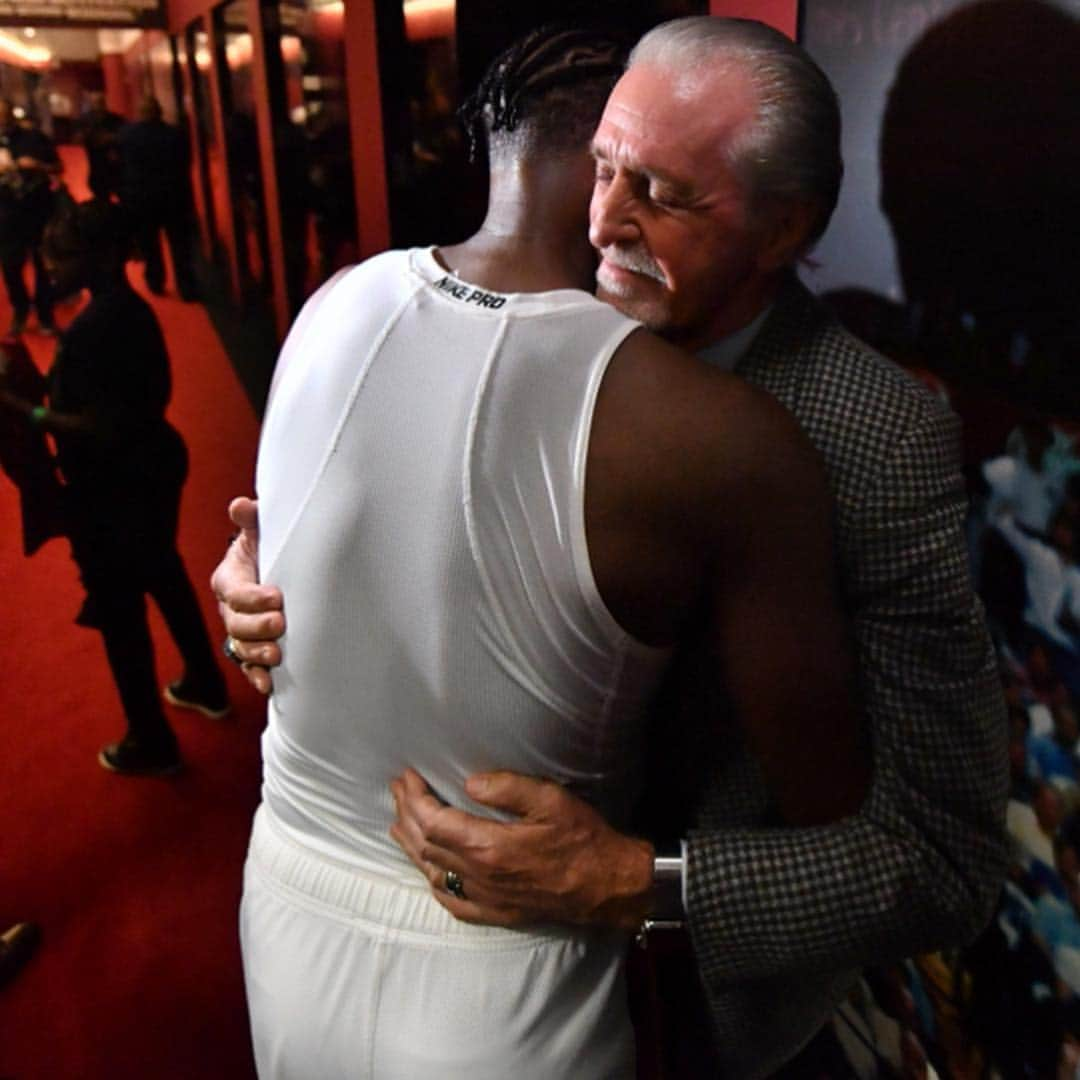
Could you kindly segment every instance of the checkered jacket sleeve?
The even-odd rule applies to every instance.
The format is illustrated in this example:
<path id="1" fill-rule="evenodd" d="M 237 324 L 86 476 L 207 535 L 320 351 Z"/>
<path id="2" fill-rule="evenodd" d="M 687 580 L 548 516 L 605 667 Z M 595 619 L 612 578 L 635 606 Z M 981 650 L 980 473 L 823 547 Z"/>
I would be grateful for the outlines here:
<path id="1" fill-rule="evenodd" d="M 961 529 L 967 501 L 959 468 L 959 426 L 954 416 L 903 372 L 846 334 L 801 287 L 793 286 L 776 307 L 740 371 L 784 402 L 822 453 L 835 499 L 838 563 L 845 605 L 852 614 L 865 718 L 873 749 L 874 774 L 868 799 L 859 813 L 834 825 L 802 829 L 770 827 L 763 782 L 753 762 L 738 744 L 726 748 L 701 796 L 688 846 L 687 903 L 695 953 L 723 1043 L 739 1042 L 750 1054 L 763 1009 L 787 1018 L 788 1031 L 821 1022 L 844 987 L 843 971 L 969 940 L 991 915 L 1007 862 L 1004 825 L 1008 773 L 1004 711 L 993 651 L 970 580 Z M 805 727 L 792 737 L 814 738 Z"/>

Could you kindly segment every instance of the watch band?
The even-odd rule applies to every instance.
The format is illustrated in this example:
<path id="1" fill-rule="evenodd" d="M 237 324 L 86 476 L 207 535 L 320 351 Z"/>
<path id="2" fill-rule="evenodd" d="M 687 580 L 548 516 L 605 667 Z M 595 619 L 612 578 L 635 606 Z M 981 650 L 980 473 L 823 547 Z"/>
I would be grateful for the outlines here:
<path id="1" fill-rule="evenodd" d="M 650 919 L 662 921 L 682 920 L 685 914 L 683 900 L 683 886 L 685 870 L 685 859 L 681 853 L 677 855 L 658 855 L 654 857 L 653 878 L 653 905 L 650 915 Z"/>
<path id="2" fill-rule="evenodd" d="M 650 934 L 656 931 L 682 930 L 686 927 L 683 897 L 683 887 L 685 868 L 685 853 L 674 856 L 664 855 L 654 856 L 653 873 L 652 908 L 640 927 L 635 937 L 636 944 L 642 948 L 647 948 Z"/>

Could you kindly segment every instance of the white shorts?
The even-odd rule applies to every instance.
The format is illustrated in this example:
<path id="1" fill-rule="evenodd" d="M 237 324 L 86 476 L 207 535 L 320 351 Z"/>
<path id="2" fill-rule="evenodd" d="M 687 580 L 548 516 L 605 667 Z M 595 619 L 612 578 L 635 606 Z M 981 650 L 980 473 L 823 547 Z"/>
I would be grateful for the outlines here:
<path id="1" fill-rule="evenodd" d="M 256 1063 L 261 1080 L 427 1080 L 434 1077 L 467 1080 L 632 1080 L 635 1072 L 633 1038 L 627 1012 L 623 965 L 625 937 L 609 932 L 546 930 L 523 932 L 460 923 L 437 904 L 424 885 L 413 888 L 353 870 L 299 845 L 279 831 L 265 805 L 256 814 L 245 871 L 241 918 L 241 941 Z"/>

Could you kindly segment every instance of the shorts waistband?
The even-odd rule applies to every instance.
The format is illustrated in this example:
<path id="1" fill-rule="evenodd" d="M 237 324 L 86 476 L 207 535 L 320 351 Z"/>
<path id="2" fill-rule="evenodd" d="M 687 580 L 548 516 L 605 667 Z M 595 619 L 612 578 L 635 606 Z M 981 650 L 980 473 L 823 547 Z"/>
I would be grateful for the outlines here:
<path id="1" fill-rule="evenodd" d="M 394 936 L 418 936 L 428 942 L 436 940 L 455 947 L 504 948 L 535 948 L 538 944 L 561 942 L 583 935 L 583 931 L 553 927 L 534 927 L 524 930 L 476 925 L 460 921 L 437 903 L 424 880 L 418 875 L 416 887 L 336 861 L 301 844 L 285 834 L 265 803 L 255 813 L 248 853 L 248 865 L 278 888 L 305 904 L 320 907 L 335 917 L 363 923 L 368 931 Z"/>

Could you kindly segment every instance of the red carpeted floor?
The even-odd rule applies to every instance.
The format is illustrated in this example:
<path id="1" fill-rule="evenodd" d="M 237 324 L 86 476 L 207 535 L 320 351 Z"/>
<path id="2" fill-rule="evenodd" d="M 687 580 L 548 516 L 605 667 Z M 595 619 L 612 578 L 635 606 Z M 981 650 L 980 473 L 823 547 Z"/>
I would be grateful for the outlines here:
<path id="1" fill-rule="evenodd" d="M 3 741 L 0 756 L 0 924 L 31 918 L 43 927 L 43 946 L 20 975 L 0 992 L 0 1080 L 159 1080 L 203 1078 L 242 1080 L 253 1075 L 236 932 L 236 913 L 247 832 L 258 795 L 258 740 L 264 705 L 235 670 L 228 671 L 235 713 L 223 722 L 169 709 L 188 768 L 175 779 L 132 779 L 106 773 L 96 762 L 98 747 L 123 733 L 123 721 L 98 634 L 73 625 L 82 595 L 66 541 L 54 540 L 29 560 L 22 557 L 15 489 L 0 473 L 0 594 L 2 598 L 0 704 Z M 169 343 L 175 380 L 170 418 L 188 442 L 192 468 L 183 496 L 180 547 L 201 596 L 213 639 L 222 634 L 207 581 L 231 531 L 224 510 L 231 495 L 250 491 L 257 422 L 201 305 L 180 303 L 170 280 L 167 297 L 150 297 Z M 178 656 L 155 610 L 151 609 L 161 682 L 179 673 Z M 76 196 L 83 194 L 80 151 L 65 154 L 66 178 Z M 46 368 L 55 344 L 31 331 L 26 338 L 40 367 Z M 60 326 L 71 320 L 76 304 L 57 311 Z M 0 330 L 11 319 L 6 300 L 0 300 Z M 141 268 L 131 263 L 128 273 L 142 290 Z"/>

